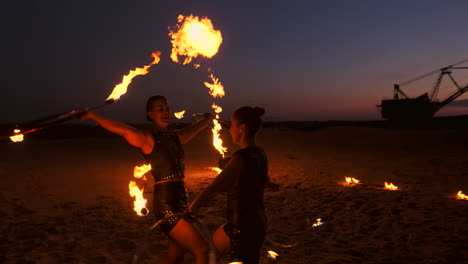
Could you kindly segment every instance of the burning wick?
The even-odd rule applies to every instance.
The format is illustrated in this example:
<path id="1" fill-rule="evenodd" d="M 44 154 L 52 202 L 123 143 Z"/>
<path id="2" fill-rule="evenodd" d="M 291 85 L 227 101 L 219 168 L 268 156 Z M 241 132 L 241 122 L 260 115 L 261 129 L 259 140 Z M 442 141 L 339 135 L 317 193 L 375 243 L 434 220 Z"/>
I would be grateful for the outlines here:
<path id="1" fill-rule="evenodd" d="M 346 182 L 349 184 L 358 184 L 359 182 L 360 181 L 352 177 L 345 177 Z"/>
<path id="2" fill-rule="evenodd" d="M 186 111 L 184 110 L 179 112 L 174 113 L 174 115 L 177 119 L 181 119 L 183 118 Z"/>
<path id="3" fill-rule="evenodd" d="M 21 132 L 22 131 L 18 129 L 14 129 L 14 132 L 16 135 L 10 137 L 11 141 L 16 143 L 17 142 L 22 142 L 24 139 L 24 135 L 22 134 L 17 134 Z"/>
<path id="4" fill-rule="evenodd" d="M 385 189 L 392 190 L 398 190 L 398 187 L 394 185 L 391 183 L 389 183 L 385 182 Z"/>
<path id="5" fill-rule="evenodd" d="M 458 191 L 456 198 L 459 199 L 464 200 L 468 200 L 468 196 L 462 193 L 461 189 L 460 191 Z"/>
<path id="6" fill-rule="evenodd" d="M 268 257 L 272 259 L 276 259 L 279 255 L 279 254 L 271 250 L 266 251 L 268 252 Z"/>

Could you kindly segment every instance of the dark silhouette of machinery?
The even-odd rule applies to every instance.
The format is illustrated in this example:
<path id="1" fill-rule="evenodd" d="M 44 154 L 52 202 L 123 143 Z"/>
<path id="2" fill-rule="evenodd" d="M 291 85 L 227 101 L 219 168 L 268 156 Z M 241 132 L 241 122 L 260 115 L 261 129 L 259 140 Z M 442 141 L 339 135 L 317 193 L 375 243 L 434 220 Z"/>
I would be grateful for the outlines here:
<path id="1" fill-rule="evenodd" d="M 468 59 L 446 67 L 431 72 L 410 80 L 403 83 L 394 85 L 394 99 L 383 99 L 380 105 L 376 106 L 381 108 L 381 114 L 382 118 L 395 121 L 403 121 L 424 120 L 431 119 L 436 112 L 460 96 L 468 90 L 468 85 L 462 86 L 459 85 L 452 75 L 453 70 L 468 69 L 468 67 L 456 67 L 459 65 L 468 62 Z M 401 87 L 408 84 L 438 73 L 439 75 L 430 94 L 425 93 L 415 98 L 409 98 L 401 89 Z M 441 101 L 436 100 L 442 81 L 446 75 L 457 89 L 457 91 L 445 99 Z"/>

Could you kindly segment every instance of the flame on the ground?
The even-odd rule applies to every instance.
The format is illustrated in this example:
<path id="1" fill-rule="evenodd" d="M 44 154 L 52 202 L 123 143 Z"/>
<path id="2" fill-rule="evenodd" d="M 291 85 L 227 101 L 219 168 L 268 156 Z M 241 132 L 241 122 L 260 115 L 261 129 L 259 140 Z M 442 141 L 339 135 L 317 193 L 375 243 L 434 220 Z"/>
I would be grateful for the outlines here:
<path id="1" fill-rule="evenodd" d="M 315 222 L 315 223 L 312 224 L 312 227 L 317 227 L 324 224 L 324 221 L 323 223 L 321 218 L 317 218 Z"/>
<path id="2" fill-rule="evenodd" d="M 272 259 L 276 259 L 279 255 L 279 254 L 271 250 L 266 251 L 268 252 L 268 257 Z"/>
<path id="3" fill-rule="evenodd" d="M 346 182 L 349 184 L 355 184 L 359 183 L 359 180 L 356 179 L 352 177 L 345 177 Z"/>
<path id="4" fill-rule="evenodd" d="M 134 181 L 130 181 L 129 186 L 129 190 L 130 196 L 135 198 L 134 205 L 134 209 L 138 216 L 145 216 L 149 211 L 146 207 L 147 200 L 143 198 L 143 194 L 144 188 L 140 189 Z M 145 210 L 146 214 L 141 213 Z"/>
<path id="5" fill-rule="evenodd" d="M 464 192 L 460 191 L 462 190 L 458 191 L 456 198 L 458 199 L 467 200 L 468 200 L 468 196 L 462 193 Z"/>
<path id="6" fill-rule="evenodd" d="M 177 112 L 174 113 L 174 115 L 177 119 L 181 119 L 183 118 L 186 111 L 184 109 L 183 111 Z"/>
<path id="7" fill-rule="evenodd" d="M 24 139 L 24 135 L 22 134 L 17 134 L 21 132 L 19 129 L 14 129 L 14 132 L 16 135 L 10 137 L 11 141 L 14 142 L 22 142 Z"/>
<path id="8" fill-rule="evenodd" d="M 385 189 L 392 190 L 398 190 L 398 187 L 394 185 L 392 184 L 394 183 L 389 183 L 385 182 Z"/>
<path id="9" fill-rule="evenodd" d="M 182 64 L 184 65 L 189 63 L 199 55 L 209 58 L 213 57 L 217 53 L 222 41 L 222 36 L 220 31 L 214 29 L 211 20 L 205 17 L 200 19 L 196 16 L 191 15 L 186 17 L 179 15 L 178 20 L 175 31 L 170 30 L 169 36 L 173 39 L 171 41 L 173 46 L 172 48 L 171 59 L 176 63 L 180 62 L 178 56 L 186 56 Z"/>
<path id="10" fill-rule="evenodd" d="M 135 166 L 134 171 L 134 177 L 137 178 L 142 178 L 146 173 L 152 169 L 151 166 L 151 164 L 145 164 L 141 166 Z M 142 179 L 146 180 L 146 177 L 145 177 Z"/>
<path id="11" fill-rule="evenodd" d="M 219 119 L 219 114 L 222 110 L 222 108 L 213 103 L 212 107 L 216 114 L 216 119 L 213 119 L 213 121 L 214 127 L 212 128 L 213 136 L 213 145 L 218 151 L 224 159 L 225 155 L 223 155 L 227 152 L 227 148 L 223 147 L 223 142 L 221 138 L 220 137 L 219 132 L 222 128 L 221 124 L 216 120 Z"/>
<path id="12" fill-rule="evenodd" d="M 219 173 L 223 170 L 218 167 L 209 167 L 207 168 L 218 173 Z"/>
<path id="13" fill-rule="evenodd" d="M 147 70 L 154 64 L 160 63 L 159 62 L 161 53 L 159 52 L 155 52 L 150 55 L 154 58 L 153 62 L 152 62 L 148 65 L 144 66 L 141 68 L 134 68 L 136 69 L 130 71 L 128 74 L 123 76 L 123 79 L 121 83 L 115 86 L 112 92 L 108 98 L 105 100 L 118 100 L 122 95 L 126 93 L 128 85 L 132 82 L 132 80 L 135 76 L 148 74 L 146 73 L 150 72 Z"/>
<path id="14" fill-rule="evenodd" d="M 211 95 L 215 98 L 218 97 L 222 97 L 225 95 L 224 88 L 221 82 L 220 83 L 218 78 L 216 78 L 213 74 L 209 74 L 211 75 L 209 76 L 213 83 L 205 82 L 204 83 L 205 86 L 210 89 L 209 94 Z"/>

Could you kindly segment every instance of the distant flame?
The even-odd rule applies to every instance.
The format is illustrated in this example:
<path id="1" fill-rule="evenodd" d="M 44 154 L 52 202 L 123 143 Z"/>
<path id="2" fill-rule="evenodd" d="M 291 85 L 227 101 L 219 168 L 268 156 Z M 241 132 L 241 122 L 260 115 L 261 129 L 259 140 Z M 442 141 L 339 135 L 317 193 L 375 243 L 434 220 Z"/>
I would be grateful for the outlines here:
<path id="1" fill-rule="evenodd" d="M 398 187 L 394 185 L 391 183 L 389 183 L 385 182 L 385 189 L 392 190 L 398 190 Z"/>
<path id="2" fill-rule="evenodd" d="M 178 112 L 174 113 L 174 116 L 179 119 L 183 118 L 186 111 L 185 110 Z"/>
<path id="3" fill-rule="evenodd" d="M 198 69 L 200 66 L 200 64 L 195 64 L 193 65 L 195 69 Z"/>
<path id="4" fill-rule="evenodd" d="M 268 257 L 270 257 L 272 259 L 276 259 L 279 255 L 279 254 L 271 250 L 268 250 Z"/>
<path id="5" fill-rule="evenodd" d="M 138 178 L 142 178 L 145 174 L 152 169 L 151 166 L 151 164 L 145 164 L 141 166 L 135 166 L 134 171 L 134 177 L 140 179 Z M 146 180 L 146 177 L 145 177 L 142 179 Z"/>
<path id="6" fill-rule="evenodd" d="M 356 179 L 352 177 L 345 177 L 346 182 L 349 184 L 355 184 L 359 183 L 359 180 Z"/>
<path id="7" fill-rule="evenodd" d="M 221 82 L 220 83 L 218 78 L 216 78 L 213 74 L 209 74 L 211 75 L 209 76 L 213 82 L 214 83 L 204 82 L 204 85 L 210 90 L 209 93 L 211 95 L 215 98 L 218 97 L 222 97 L 225 95 L 224 88 Z"/>
<path id="8" fill-rule="evenodd" d="M 176 63 L 180 62 L 178 56 L 185 56 L 185 59 L 183 65 L 190 63 L 195 58 L 199 55 L 209 58 L 213 57 L 217 53 L 222 41 L 222 36 L 220 31 L 214 29 L 211 20 L 205 17 L 200 19 L 196 16 L 191 15 L 186 17 L 179 15 L 178 20 L 179 25 L 176 26 L 176 32 L 170 30 L 169 36 L 173 39 L 171 41 L 173 46 L 170 58 Z"/>
<path id="9" fill-rule="evenodd" d="M 214 127 L 212 128 L 213 136 L 213 145 L 218 151 L 224 159 L 224 155 L 227 151 L 227 148 L 223 147 L 223 142 L 221 138 L 220 137 L 219 132 L 222 128 L 221 124 L 216 120 L 219 119 L 219 114 L 222 110 L 222 108 L 213 103 L 212 107 L 217 114 L 216 115 L 216 119 L 213 119 L 213 121 Z"/>
<path id="10" fill-rule="evenodd" d="M 147 213 L 149 211 L 146 207 L 147 200 L 143 198 L 143 192 L 144 188 L 140 189 L 136 184 L 136 182 L 132 181 L 130 181 L 129 186 L 129 192 L 131 197 L 135 197 L 134 205 L 134 209 L 138 216 L 142 216 L 146 215 L 142 213 L 143 209 L 145 209 Z"/>
<path id="11" fill-rule="evenodd" d="M 468 196 L 462 193 L 461 189 L 457 194 L 457 199 L 459 199 L 468 200 Z"/>
<path id="12" fill-rule="evenodd" d="M 24 135 L 22 134 L 17 134 L 21 132 L 19 129 L 14 129 L 14 132 L 16 135 L 10 137 L 11 141 L 14 142 L 22 142 L 24 139 Z"/>
<path id="13" fill-rule="evenodd" d="M 128 85 L 131 83 L 133 78 L 138 75 L 144 75 L 148 73 L 148 69 L 154 64 L 160 63 L 159 62 L 161 53 L 159 52 L 156 52 L 152 53 L 152 57 L 154 57 L 154 61 L 148 65 L 144 66 L 142 67 L 144 68 L 136 68 L 135 70 L 131 70 L 128 74 L 124 76 L 122 82 L 114 87 L 114 88 L 111 94 L 106 100 L 118 100 L 122 95 L 126 93 Z"/>
<path id="14" fill-rule="evenodd" d="M 323 223 L 321 218 L 317 218 L 314 224 L 312 224 L 312 227 L 317 227 L 324 224 L 324 221 Z"/>
<path id="15" fill-rule="evenodd" d="M 209 167 L 207 168 L 218 173 L 219 173 L 223 170 L 218 167 Z"/>

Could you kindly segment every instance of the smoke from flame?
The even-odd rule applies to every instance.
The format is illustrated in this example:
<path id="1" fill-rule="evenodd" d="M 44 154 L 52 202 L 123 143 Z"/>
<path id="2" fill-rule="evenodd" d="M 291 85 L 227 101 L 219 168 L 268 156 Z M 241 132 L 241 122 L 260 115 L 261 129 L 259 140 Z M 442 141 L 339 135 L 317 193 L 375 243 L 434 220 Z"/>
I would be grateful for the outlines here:
<path id="1" fill-rule="evenodd" d="M 184 65 L 189 63 L 199 55 L 209 58 L 213 57 L 218 51 L 223 39 L 220 31 L 214 29 L 211 20 L 205 17 L 200 19 L 196 16 L 191 15 L 186 17 L 179 15 L 178 22 L 179 23 L 176 27 L 176 31 L 170 31 L 169 35 L 172 39 L 171 41 L 173 46 L 170 58 L 176 63 L 180 62 L 178 56 L 186 56 L 182 64 Z"/>
<path id="2" fill-rule="evenodd" d="M 17 134 L 21 132 L 19 129 L 14 129 L 14 132 L 16 135 L 10 137 L 11 141 L 16 143 L 18 142 L 22 142 L 24 139 L 24 135 L 22 134 Z"/>
<path id="3" fill-rule="evenodd" d="M 182 119 L 183 118 L 186 111 L 184 110 L 179 112 L 174 113 L 174 116 L 179 119 Z"/>
<path id="4" fill-rule="evenodd" d="M 112 92 L 108 98 L 105 100 L 118 100 L 122 95 L 126 93 L 128 85 L 130 84 L 135 76 L 148 74 L 146 73 L 150 72 L 147 70 L 154 64 L 160 63 L 159 62 L 161 53 L 159 52 L 155 52 L 150 55 L 154 58 L 153 62 L 148 65 L 132 70 L 126 75 L 125 74 L 121 83 L 115 86 Z"/>

